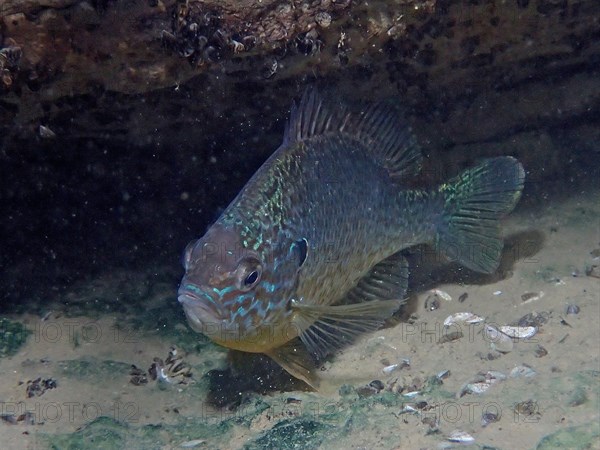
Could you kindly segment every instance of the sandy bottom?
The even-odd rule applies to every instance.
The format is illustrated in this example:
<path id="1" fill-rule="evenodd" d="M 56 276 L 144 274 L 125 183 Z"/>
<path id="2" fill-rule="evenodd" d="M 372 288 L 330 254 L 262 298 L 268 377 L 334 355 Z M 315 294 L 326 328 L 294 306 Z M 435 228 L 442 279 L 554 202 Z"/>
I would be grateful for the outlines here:
<path id="1" fill-rule="evenodd" d="M 24 324 L 33 332 L 15 355 L 0 359 L 1 447 L 6 449 L 41 448 L 235 448 L 434 449 L 465 446 L 502 449 L 555 448 L 600 448 L 600 284 L 600 279 L 585 274 L 593 264 L 600 265 L 600 194 L 585 194 L 534 208 L 521 208 L 505 222 L 506 252 L 499 275 L 481 278 L 453 268 L 437 271 L 433 283 L 422 266 L 415 273 L 416 294 L 408 301 L 406 316 L 384 329 L 366 336 L 328 361 L 321 372 L 323 384 L 320 392 L 291 391 L 266 394 L 243 393 L 238 408 L 217 408 L 206 400 L 210 387 L 204 373 L 227 364 L 225 352 L 188 331 L 170 286 L 166 284 L 138 298 L 141 312 L 155 311 L 167 317 L 135 328 L 128 319 L 132 312 L 109 312 L 69 316 L 69 306 L 48 305 L 49 315 L 42 320 L 38 314 L 7 316 Z M 175 376 L 175 380 L 188 380 L 189 384 L 147 382 L 139 387 L 131 383 L 131 364 L 146 372 L 155 357 L 165 359 L 172 344 L 177 345 L 193 377 Z M 509 352 L 497 352 L 490 346 L 496 337 L 484 332 L 486 324 L 495 327 L 514 324 L 532 312 L 530 323 L 536 327 L 534 336 L 497 345 L 513 346 Z M 102 301 L 102 295 L 120 295 L 111 276 L 98 281 L 91 291 L 74 290 L 68 303 Z M 39 378 L 56 380 L 56 387 L 28 398 L 27 382 Z M 447 316 L 468 311 L 485 321 L 471 324 L 460 322 L 444 327 Z M 451 299 L 440 293 L 434 300 L 431 288 L 445 292 Z M 447 440 L 454 433 L 463 443 Z"/>

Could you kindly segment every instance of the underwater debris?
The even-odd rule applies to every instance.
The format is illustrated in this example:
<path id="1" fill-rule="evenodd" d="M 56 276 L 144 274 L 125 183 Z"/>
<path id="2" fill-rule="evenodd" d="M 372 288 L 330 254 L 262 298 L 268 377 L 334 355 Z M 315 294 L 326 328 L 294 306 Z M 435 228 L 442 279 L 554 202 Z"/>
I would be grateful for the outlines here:
<path id="1" fill-rule="evenodd" d="M 175 52 L 180 56 L 188 59 L 192 66 L 197 66 L 207 63 L 219 61 L 225 57 L 249 50 L 255 41 L 251 36 L 241 36 L 224 28 L 220 11 L 202 9 L 202 5 L 197 3 L 179 2 L 174 8 L 172 18 L 171 31 L 163 30 L 161 34 L 161 39 L 164 46 Z"/>
<path id="2" fill-rule="evenodd" d="M 9 46 L 0 49 L 0 79 L 5 88 L 11 87 L 17 74 L 19 67 L 19 63 L 22 56 L 22 49 L 12 39 L 8 39 Z"/>
<path id="3" fill-rule="evenodd" d="M 164 361 L 156 356 L 148 372 L 152 380 L 158 380 L 159 383 L 164 382 L 171 384 L 188 384 L 192 375 L 190 366 L 186 364 L 178 353 L 176 347 L 172 346 L 167 357 Z"/>
<path id="4" fill-rule="evenodd" d="M 586 275 L 592 277 L 596 278 L 600 278 L 600 266 L 596 265 L 590 265 L 592 266 L 587 266 L 585 271 Z"/>
<path id="5" fill-rule="evenodd" d="M 483 322 L 485 319 L 482 317 L 474 314 L 470 312 L 459 312 L 451 315 L 447 317 L 444 321 L 444 327 L 450 327 L 456 323 L 460 323 L 475 324 Z"/>
<path id="6" fill-rule="evenodd" d="M 131 376 L 130 383 L 134 385 L 139 386 L 144 385 L 148 383 L 148 379 L 146 374 L 143 370 L 132 364 L 130 374 Z"/>
<path id="7" fill-rule="evenodd" d="M 580 310 L 580 308 L 578 305 L 572 304 L 568 304 L 565 309 L 565 313 L 568 315 L 575 315 L 579 314 Z"/>
<path id="8" fill-rule="evenodd" d="M 545 347 L 542 346 L 538 344 L 536 347 L 535 352 L 535 357 L 540 358 L 545 356 L 549 353 L 548 352 Z"/>
<path id="9" fill-rule="evenodd" d="M 36 424 L 35 415 L 33 412 L 28 411 L 24 413 L 17 415 L 12 413 L 8 413 L 0 414 L 0 418 L 3 422 L 8 424 L 15 425 L 22 423 L 26 425 L 32 425 Z"/>
<path id="10" fill-rule="evenodd" d="M 512 369 L 509 375 L 512 378 L 517 378 L 524 377 L 529 378 L 535 376 L 537 373 L 530 367 L 524 364 L 523 365 L 517 366 Z"/>
<path id="11" fill-rule="evenodd" d="M 500 372 L 496 371 L 479 372 L 475 377 L 464 384 L 463 385 L 456 395 L 456 398 L 460 398 L 467 394 L 482 394 L 488 390 L 493 385 L 499 382 L 507 379 L 507 376 Z"/>
<path id="12" fill-rule="evenodd" d="M 545 295 L 543 291 L 539 291 L 541 292 L 527 292 L 521 295 L 521 297 L 523 304 L 539 300 L 540 299 Z"/>
<path id="13" fill-rule="evenodd" d="M 315 15 L 315 23 L 322 28 L 328 28 L 331 24 L 332 23 L 332 19 L 331 14 L 330 14 L 326 12 L 320 12 Z"/>
<path id="14" fill-rule="evenodd" d="M 367 385 L 361 386 L 356 388 L 356 392 L 360 398 L 366 398 L 377 394 L 385 389 L 385 386 L 382 381 L 378 380 L 373 380 Z"/>
<path id="15" fill-rule="evenodd" d="M 495 327 L 485 323 L 484 329 L 484 333 L 485 337 L 489 340 L 491 348 L 501 353 L 508 353 L 512 351 L 514 346 L 513 340 L 507 335 L 503 333 Z"/>
<path id="16" fill-rule="evenodd" d="M 475 441 L 475 439 L 469 434 L 463 431 L 459 430 L 455 430 L 448 435 L 447 440 L 451 442 L 462 443 L 471 443 Z"/>
<path id="17" fill-rule="evenodd" d="M 501 326 L 500 329 L 501 332 L 510 337 L 516 339 L 527 339 L 533 337 L 538 331 L 537 327 L 529 326 L 524 327 L 516 326 Z"/>
<path id="18" fill-rule="evenodd" d="M 514 407 L 514 411 L 520 415 L 529 416 L 538 415 L 536 416 L 541 416 L 541 413 L 539 411 L 539 404 L 535 401 L 530 399 L 522 402 L 517 403 Z"/>
<path id="19" fill-rule="evenodd" d="M 51 139 L 56 137 L 56 136 L 55 132 L 48 127 L 43 125 L 39 125 L 38 132 L 40 136 L 44 139 Z"/>
<path id="20" fill-rule="evenodd" d="M 486 412 L 482 414 L 481 421 L 481 426 L 484 427 L 492 423 L 498 422 L 500 420 L 500 416 L 498 414 L 490 412 Z"/>
<path id="21" fill-rule="evenodd" d="M 386 365 L 382 370 L 383 373 L 387 375 L 397 370 L 400 370 L 404 368 L 410 367 L 410 360 L 406 358 L 405 358 L 399 363 Z"/>
<path id="22" fill-rule="evenodd" d="M 439 381 L 446 379 L 451 375 L 451 371 L 448 369 L 446 369 L 436 374 L 437 379 L 441 380 Z"/>
<path id="23" fill-rule="evenodd" d="M 160 358 L 154 356 L 153 362 L 147 373 L 143 370 L 132 364 L 129 374 L 131 376 L 130 383 L 137 386 L 147 385 L 148 381 L 148 377 L 162 385 L 163 383 L 185 385 L 189 384 L 192 376 L 191 367 L 183 361 L 182 357 L 178 353 L 176 347 L 172 346 L 167 357 L 164 361 Z"/>
<path id="24" fill-rule="evenodd" d="M 433 294 L 429 294 L 424 303 L 424 308 L 429 311 L 432 311 L 437 310 L 440 306 L 440 299 L 437 295 Z"/>
<path id="25" fill-rule="evenodd" d="M 547 323 L 551 316 L 549 312 L 532 312 L 525 315 L 517 321 L 515 325 L 521 327 L 525 327 L 532 326 L 538 328 L 540 328 L 543 324 Z"/>
<path id="26" fill-rule="evenodd" d="M 444 291 L 439 289 L 433 289 L 429 292 L 432 294 L 445 301 L 451 301 L 452 299 L 451 295 Z"/>
<path id="27" fill-rule="evenodd" d="M 439 338 L 438 343 L 439 344 L 443 344 L 455 341 L 462 338 L 465 334 L 461 331 L 453 331 L 446 333 L 446 332 Z"/>
<path id="28" fill-rule="evenodd" d="M 28 398 L 36 396 L 40 396 L 44 394 L 47 390 L 57 388 L 57 381 L 51 378 L 43 379 L 40 377 L 32 381 L 32 380 L 27 381 L 26 394 Z"/>

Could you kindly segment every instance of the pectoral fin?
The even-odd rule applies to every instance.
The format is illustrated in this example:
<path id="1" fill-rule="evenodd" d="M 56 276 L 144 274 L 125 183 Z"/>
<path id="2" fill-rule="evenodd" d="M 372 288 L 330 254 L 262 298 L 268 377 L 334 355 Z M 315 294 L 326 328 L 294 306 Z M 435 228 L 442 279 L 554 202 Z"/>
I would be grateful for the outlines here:
<path id="1" fill-rule="evenodd" d="M 304 330 L 300 337 L 309 352 L 318 359 L 322 358 L 333 351 L 349 343 L 361 334 L 378 329 L 403 303 L 406 295 L 408 275 L 408 265 L 403 255 L 395 254 L 375 265 L 337 305 L 315 305 L 295 302 L 291 307 L 297 311 L 296 322 L 300 329 Z"/>

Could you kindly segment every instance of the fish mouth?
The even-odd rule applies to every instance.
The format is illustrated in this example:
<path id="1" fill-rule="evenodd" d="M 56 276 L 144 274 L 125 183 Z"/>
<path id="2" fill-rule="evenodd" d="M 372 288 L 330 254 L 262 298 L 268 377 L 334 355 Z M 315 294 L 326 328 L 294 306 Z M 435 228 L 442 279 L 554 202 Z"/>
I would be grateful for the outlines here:
<path id="1" fill-rule="evenodd" d="M 223 319 L 220 312 L 215 304 L 206 300 L 191 292 L 187 291 L 180 292 L 178 296 L 178 301 L 181 303 L 192 328 L 203 330 L 212 324 L 218 324 L 222 323 Z"/>

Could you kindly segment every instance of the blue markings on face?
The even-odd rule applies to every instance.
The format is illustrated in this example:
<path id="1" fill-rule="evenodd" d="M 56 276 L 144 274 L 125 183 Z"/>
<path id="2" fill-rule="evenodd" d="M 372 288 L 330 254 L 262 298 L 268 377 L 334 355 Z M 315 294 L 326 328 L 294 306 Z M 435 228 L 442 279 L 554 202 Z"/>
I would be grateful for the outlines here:
<path id="1" fill-rule="evenodd" d="M 233 291 L 234 289 L 234 287 L 233 286 L 229 286 L 222 289 L 219 289 L 215 287 L 212 288 L 213 292 L 214 292 L 220 297 L 218 298 L 222 298 L 227 294 Z"/>
<path id="2" fill-rule="evenodd" d="M 276 285 L 275 284 L 264 281 L 261 284 L 265 290 L 266 291 L 269 293 L 273 293 L 275 291 L 276 287 Z"/>
<path id="3" fill-rule="evenodd" d="M 203 290 L 197 286 L 193 284 L 185 284 L 184 289 L 193 293 L 206 299 L 212 303 L 215 303 L 214 299 L 207 293 Z"/>

